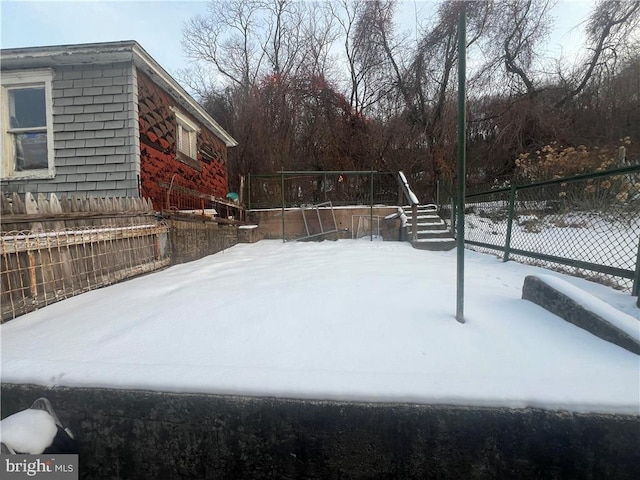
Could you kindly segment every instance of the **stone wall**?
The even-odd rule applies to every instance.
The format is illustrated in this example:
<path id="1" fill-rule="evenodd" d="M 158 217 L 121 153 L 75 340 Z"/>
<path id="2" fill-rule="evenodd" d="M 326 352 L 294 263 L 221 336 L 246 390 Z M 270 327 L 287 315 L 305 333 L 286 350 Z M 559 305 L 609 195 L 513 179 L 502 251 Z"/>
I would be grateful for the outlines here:
<path id="1" fill-rule="evenodd" d="M 190 219 L 173 217 L 169 221 L 169 246 L 172 265 L 193 261 L 225 250 L 238 243 L 238 225 L 229 225 L 206 220 L 199 220 L 195 217 Z"/>
<path id="2" fill-rule="evenodd" d="M 633 479 L 640 478 L 640 417 L 577 414 L 529 409 L 472 408 L 443 406 L 350 403 L 94 389 L 48 388 L 2 384 L 2 417 L 28 407 L 38 397 L 45 396 L 50 399 L 62 422 L 74 431 L 80 446 L 80 479 L 221 479 L 352 479 L 368 478 L 419 479 Z"/>

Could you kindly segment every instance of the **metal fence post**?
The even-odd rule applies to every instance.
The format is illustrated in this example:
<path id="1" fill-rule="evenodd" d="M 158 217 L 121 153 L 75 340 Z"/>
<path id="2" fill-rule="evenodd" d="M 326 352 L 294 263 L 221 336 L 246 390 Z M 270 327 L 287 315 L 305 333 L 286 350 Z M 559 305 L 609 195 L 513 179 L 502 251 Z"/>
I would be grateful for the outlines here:
<path id="1" fill-rule="evenodd" d="M 452 232 L 454 235 L 456 239 L 457 237 L 456 224 L 457 213 L 456 208 L 456 201 L 452 196 L 450 200 L 451 206 L 451 218 L 450 218 L 452 226 Z"/>
<path id="2" fill-rule="evenodd" d="M 517 187 L 513 184 L 510 191 L 508 210 L 508 219 L 503 260 L 505 263 L 509 260 L 511 245 L 511 241 L 512 231 L 514 212 L 515 200 L 517 192 Z"/>
<path id="3" fill-rule="evenodd" d="M 374 195 L 374 175 L 373 170 L 370 174 L 370 225 L 371 241 L 373 241 L 373 217 Z"/>
<path id="4" fill-rule="evenodd" d="M 284 173 L 281 173 L 281 186 L 282 208 L 282 235 L 283 243 L 286 241 L 285 236 L 285 200 L 284 179 Z"/>
<path id="5" fill-rule="evenodd" d="M 633 281 L 632 292 L 632 296 L 640 296 L 640 237 L 639 235 L 638 244 L 638 250 L 636 258 L 635 272 Z"/>
<path id="6" fill-rule="evenodd" d="M 457 226 L 458 230 L 457 247 L 457 279 L 456 320 L 461 323 L 465 323 L 464 314 L 464 255 L 465 239 L 464 235 L 465 225 L 464 213 L 465 207 L 466 165 L 466 49 L 466 13 L 463 1 L 458 20 L 458 120 L 457 138 L 458 142 L 457 148 L 458 202 L 458 217 Z M 414 225 L 414 232 L 417 227 Z"/>
<path id="7" fill-rule="evenodd" d="M 247 180 L 247 209 L 250 210 L 251 208 L 251 173 L 248 173 Z"/>
<path id="8" fill-rule="evenodd" d="M 417 241 L 418 221 L 418 219 L 417 204 L 413 203 L 411 203 L 412 211 L 412 237 L 411 242 L 413 243 Z"/>
<path id="9" fill-rule="evenodd" d="M 327 202 L 327 176 L 325 172 L 323 175 L 323 201 L 326 202 Z"/>

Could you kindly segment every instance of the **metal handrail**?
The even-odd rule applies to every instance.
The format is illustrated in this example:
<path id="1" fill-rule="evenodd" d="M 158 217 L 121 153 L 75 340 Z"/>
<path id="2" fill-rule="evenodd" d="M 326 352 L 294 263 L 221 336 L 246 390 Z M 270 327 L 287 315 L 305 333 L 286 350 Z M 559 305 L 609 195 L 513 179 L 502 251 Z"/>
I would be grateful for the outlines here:
<path id="1" fill-rule="evenodd" d="M 406 177 L 402 171 L 399 171 L 397 178 L 399 184 L 407 200 L 411 206 L 415 205 L 419 205 L 419 201 L 416 196 L 413 192 L 408 184 Z"/>
<path id="2" fill-rule="evenodd" d="M 418 199 L 411 189 L 405 176 L 403 172 L 399 170 L 398 175 L 398 181 L 402 191 L 403 192 L 411 207 L 412 215 L 412 243 L 417 241 L 417 208 L 419 204 L 419 200 Z"/>

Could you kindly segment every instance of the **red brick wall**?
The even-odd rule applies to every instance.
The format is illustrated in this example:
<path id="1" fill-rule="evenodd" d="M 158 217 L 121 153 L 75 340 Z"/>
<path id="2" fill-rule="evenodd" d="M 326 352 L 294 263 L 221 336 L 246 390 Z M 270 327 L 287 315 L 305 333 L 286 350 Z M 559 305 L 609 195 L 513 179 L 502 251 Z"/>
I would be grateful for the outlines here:
<path id="1" fill-rule="evenodd" d="M 227 158 L 227 149 L 225 144 L 202 124 L 188 114 L 184 108 L 179 107 L 175 101 L 148 77 L 138 71 L 138 92 L 141 159 L 141 193 L 143 197 L 151 199 L 156 210 L 170 207 L 189 208 L 199 208 L 200 200 L 194 197 L 189 201 L 189 195 L 184 194 L 184 188 L 208 195 L 224 198 L 227 192 L 227 174 L 225 166 Z M 177 108 L 199 126 L 198 143 L 198 168 L 185 164 L 176 158 L 176 119 L 174 113 L 170 110 L 170 106 Z M 183 187 L 180 200 L 170 200 L 167 206 L 167 185 L 173 183 L 174 187 Z M 175 194 L 175 188 L 171 191 Z"/>

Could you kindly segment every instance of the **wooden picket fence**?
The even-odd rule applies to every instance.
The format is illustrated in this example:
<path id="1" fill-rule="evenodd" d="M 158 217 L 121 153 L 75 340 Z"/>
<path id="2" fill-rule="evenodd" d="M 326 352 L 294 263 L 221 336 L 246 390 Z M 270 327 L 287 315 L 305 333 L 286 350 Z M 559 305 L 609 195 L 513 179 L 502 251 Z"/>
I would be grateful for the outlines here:
<path id="1" fill-rule="evenodd" d="M 38 308 L 81 293 L 168 266 L 170 262 L 167 246 L 168 226 L 156 218 L 151 203 L 144 199 L 132 198 L 111 198 L 59 199 L 53 194 L 48 198 L 40 194 L 37 199 L 28 193 L 22 197 L 16 194 L 10 196 L 0 195 L 2 232 L 0 239 L 1 318 L 3 322 Z"/>

